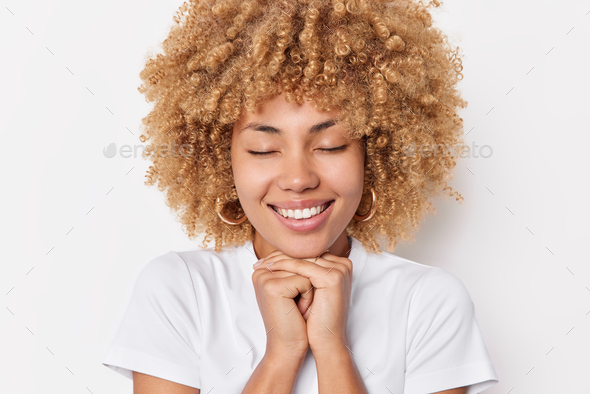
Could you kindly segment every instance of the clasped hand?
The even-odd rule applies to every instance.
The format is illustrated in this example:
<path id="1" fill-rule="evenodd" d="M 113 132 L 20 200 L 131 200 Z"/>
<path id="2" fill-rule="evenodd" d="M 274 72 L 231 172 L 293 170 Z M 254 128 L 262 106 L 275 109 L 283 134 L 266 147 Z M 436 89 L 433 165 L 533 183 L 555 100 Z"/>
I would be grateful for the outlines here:
<path id="1" fill-rule="evenodd" d="M 271 348 L 305 354 L 309 345 L 314 353 L 320 351 L 328 351 L 348 345 L 347 330 L 348 315 L 350 303 L 352 272 L 352 262 L 347 258 L 325 253 L 314 262 L 290 257 L 279 251 L 274 251 L 265 258 L 260 265 L 256 266 L 252 278 L 256 293 L 257 300 L 267 331 L 267 352 Z M 300 313 L 293 313 L 293 309 L 298 310 Z"/>

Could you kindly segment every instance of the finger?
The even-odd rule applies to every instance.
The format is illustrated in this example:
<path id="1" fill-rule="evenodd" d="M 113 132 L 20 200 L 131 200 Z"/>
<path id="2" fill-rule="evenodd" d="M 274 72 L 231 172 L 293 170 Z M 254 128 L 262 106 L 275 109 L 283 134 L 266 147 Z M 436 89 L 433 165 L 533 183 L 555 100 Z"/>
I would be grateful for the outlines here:
<path id="1" fill-rule="evenodd" d="M 263 270 L 265 269 L 271 272 L 275 272 L 277 270 L 289 271 L 308 278 L 318 278 L 314 281 L 312 281 L 316 287 L 324 287 L 324 284 L 317 282 L 317 279 L 322 280 L 324 276 L 335 270 L 346 276 L 352 276 L 352 263 L 350 263 L 350 268 L 341 262 L 343 260 L 338 256 L 331 257 L 334 261 L 318 258 L 316 262 L 311 262 L 306 259 L 294 259 L 281 253 L 266 260 L 259 266 L 254 268 L 257 270 Z M 301 266 L 294 266 L 298 261 L 299 262 L 304 265 Z M 291 261 L 294 263 L 285 264 L 284 261 Z M 323 268 L 325 270 L 317 270 L 318 266 Z"/>
<path id="2" fill-rule="evenodd" d="M 334 269 L 335 269 L 346 275 L 347 273 L 352 274 L 352 262 L 348 259 L 337 256 L 327 253 L 325 253 L 315 261 L 315 264 L 329 269 L 325 274 L 326 275 Z"/>
<path id="3" fill-rule="evenodd" d="M 280 293 L 280 295 L 289 298 L 295 298 L 300 292 L 307 293 L 312 287 L 311 283 L 308 278 L 303 277 L 295 273 L 283 270 L 258 270 L 259 274 L 258 282 L 260 287 L 263 287 L 265 283 L 271 281 L 275 293 Z M 300 295 L 307 298 L 310 297 L 309 293 Z"/>
<path id="4" fill-rule="evenodd" d="M 296 275 L 298 274 L 283 270 L 259 269 L 255 271 L 255 275 L 257 272 L 260 279 L 258 280 L 264 281 L 275 278 L 283 278 Z"/>
<path id="5" fill-rule="evenodd" d="M 272 279 L 279 279 L 293 277 L 299 277 L 295 280 L 290 280 L 285 283 L 283 282 L 285 289 L 291 293 L 291 296 L 286 293 L 280 294 L 286 298 L 293 298 L 296 304 L 298 309 L 302 315 L 309 310 L 309 306 L 312 304 L 314 295 L 313 286 L 308 279 L 294 273 L 289 273 L 291 272 L 278 270 L 274 272 L 273 278 L 269 278 L 269 274 L 264 274 L 267 276 L 267 280 Z M 280 291 L 284 290 L 281 287 Z"/>
<path id="6" fill-rule="evenodd" d="M 330 253 L 324 253 L 318 260 L 322 259 L 333 262 L 334 263 L 339 263 L 345 265 L 352 273 L 353 265 L 352 261 L 348 258 L 334 255 Z"/>
<path id="7" fill-rule="evenodd" d="M 270 257 L 277 256 L 275 255 L 282 254 L 282 252 L 278 250 L 274 250 L 262 258 L 267 259 Z"/>
<path id="8" fill-rule="evenodd" d="M 253 265 L 254 270 L 260 269 L 264 269 L 270 260 L 275 261 L 280 257 L 286 258 L 290 258 L 292 257 L 286 255 L 281 252 L 277 251 L 275 251 L 271 253 L 266 257 L 263 260 L 260 265 Z"/>
<path id="9" fill-rule="evenodd" d="M 332 260 L 323 259 L 322 257 L 310 259 L 298 259 L 282 254 L 270 258 L 266 260 L 259 266 L 256 268 L 268 268 L 272 270 L 279 269 L 283 269 L 287 271 L 295 272 L 285 268 L 284 262 L 280 268 L 277 264 L 278 261 L 282 261 L 291 260 L 296 262 L 299 261 L 306 267 L 312 267 L 314 265 L 326 268 L 329 272 L 332 268 L 338 268 L 344 274 L 348 268 L 342 261 L 341 257 L 335 256 L 330 259 Z M 320 270 L 315 272 L 321 272 Z M 301 274 L 297 272 L 295 273 Z"/>
<path id="10" fill-rule="evenodd" d="M 297 303 L 298 309 L 303 316 L 308 310 L 313 301 L 314 296 L 313 285 L 309 279 L 303 278 L 308 282 L 306 285 L 307 289 L 302 289 L 299 294 L 300 298 Z"/>
<path id="11" fill-rule="evenodd" d="M 310 314 L 312 313 L 310 308 L 308 306 L 307 311 L 306 311 L 302 314 L 305 321 L 307 321 Z"/>
<path id="12" fill-rule="evenodd" d="M 292 257 L 285 254 L 278 250 L 274 250 L 274 251 L 270 253 L 266 256 L 264 258 L 264 262 L 267 262 L 270 258 L 275 257 L 279 255 L 283 255 L 288 258 L 292 258 Z M 301 260 L 306 260 L 310 262 L 313 262 L 318 258 L 316 257 L 312 258 L 305 258 Z"/>
<path id="13" fill-rule="evenodd" d="M 334 256 L 332 257 L 328 257 L 328 260 L 321 257 L 315 263 L 323 267 L 328 268 L 326 275 L 335 270 L 339 271 L 345 275 L 352 275 L 352 262 L 349 264 L 344 263 L 339 256 Z"/>
<path id="14" fill-rule="evenodd" d="M 262 288 L 263 283 L 273 278 L 282 278 L 290 276 L 297 275 L 297 274 L 282 270 L 273 271 L 266 269 L 258 269 L 253 272 L 252 277 L 252 282 L 258 286 Z"/>
<path id="15" fill-rule="evenodd" d="M 300 295 L 300 298 L 297 304 L 300 311 L 303 310 L 302 315 L 307 309 L 307 308 L 311 303 L 313 299 L 312 285 L 309 279 L 294 274 L 294 275 L 279 279 L 282 285 L 285 290 L 284 297 L 294 299 Z"/>
<path id="16" fill-rule="evenodd" d="M 289 271 L 310 279 L 313 278 L 321 277 L 334 267 L 326 267 L 319 264 L 300 259 L 285 258 L 285 256 L 277 256 L 262 264 L 265 268 L 273 272 L 277 270 Z M 268 265 L 268 263 L 272 263 L 272 265 Z"/>
<path id="17" fill-rule="evenodd" d="M 304 258 L 299 260 L 303 260 L 327 267 L 332 267 L 332 265 L 320 262 L 320 259 L 342 264 L 347 268 L 350 273 L 352 273 L 353 265 L 352 261 L 346 257 L 343 257 L 335 255 L 326 251 L 319 256 L 314 258 Z M 276 261 L 275 257 L 282 255 L 287 258 L 293 258 L 293 257 L 286 255 L 279 250 L 275 250 L 268 255 L 265 259 L 263 263 L 259 267 L 264 268 L 264 265 L 269 263 L 272 261 Z M 345 273 L 347 271 L 345 269 L 341 269 L 341 272 Z"/>

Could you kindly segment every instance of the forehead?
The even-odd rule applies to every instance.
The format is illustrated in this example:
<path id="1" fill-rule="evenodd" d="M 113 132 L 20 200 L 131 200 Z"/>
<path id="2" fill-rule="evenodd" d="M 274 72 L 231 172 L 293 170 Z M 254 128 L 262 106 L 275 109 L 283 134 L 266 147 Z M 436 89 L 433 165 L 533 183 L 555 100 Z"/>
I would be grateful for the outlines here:
<path id="1" fill-rule="evenodd" d="M 272 135 L 284 136 L 284 132 L 281 128 L 263 123 L 249 122 L 243 127 L 240 126 L 236 132 L 241 133 L 247 130 L 250 130 L 262 132 Z M 324 130 L 329 128 L 337 123 L 337 119 L 329 119 L 321 122 L 320 123 L 314 124 L 309 128 L 308 133 L 311 135 L 317 134 Z"/>
<path id="2" fill-rule="evenodd" d="M 304 100 L 302 104 L 294 102 L 287 103 L 283 94 L 258 102 L 253 112 L 243 109 L 238 120 L 234 125 L 234 133 L 242 134 L 248 130 L 259 131 L 281 136 L 284 129 L 303 129 L 308 130 L 310 134 L 316 134 L 338 124 L 340 115 L 340 110 L 336 108 L 326 111 L 314 108 L 314 101 L 308 100 Z"/>

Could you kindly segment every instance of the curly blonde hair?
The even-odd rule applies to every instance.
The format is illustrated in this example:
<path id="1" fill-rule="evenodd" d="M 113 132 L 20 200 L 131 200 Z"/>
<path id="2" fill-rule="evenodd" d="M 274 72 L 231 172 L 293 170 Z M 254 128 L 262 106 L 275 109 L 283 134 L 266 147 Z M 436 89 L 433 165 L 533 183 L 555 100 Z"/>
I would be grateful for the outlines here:
<path id="1" fill-rule="evenodd" d="M 253 111 L 259 101 L 284 92 L 287 101 L 301 104 L 304 99 L 313 100 L 316 110 L 341 109 L 341 121 L 354 139 L 364 140 L 366 152 L 363 198 L 357 212 L 367 212 L 372 188 L 377 197 L 374 217 L 367 221 L 351 220 L 346 229 L 347 234 L 356 238 L 371 252 L 381 253 L 375 234 L 388 239 L 388 251 L 394 251 L 399 240 L 413 241 L 413 233 L 425 214 L 435 211 L 429 199 L 446 190 L 459 201 L 463 198 L 446 185 L 456 161 L 453 154 L 409 155 L 403 153 L 407 146 L 455 147 L 463 143 L 463 121 L 456 112 L 467 105 L 455 87 L 462 78 L 461 59 L 444 34 L 433 26 L 428 7 L 441 5 L 437 0 L 426 5 L 405 0 L 390 1 L 342 0 L 323 1 L 299 0 L 268 1 L 258 0 L 193 0 L 178 9 L 168 36 L 162 43 L 163 53 L 149 55 L 140 76 L 143 84 L 137 89 L 155 106 L 143 120 L 141 142 L 150 142 L 143 154 L 153 161 L 146 175 L 146 185 L 157 184 L 158 190 L 165 191 L 167 205 L 175 211 L 190 239 L 204 232 L 203 248 L 215 238 L 215 251 L 222 251 L 222 245 L 237 246 L 253 238 L 255 229 L 248 220 L 230 229 L 216 214 L 223 209 L 226 216 L 237 217 L 243 215 L 235 188 L 231 166 L 230 146 L 233 126 L 243 110 Z M 192 154 L 162 157 L 152 153 L 162 145 L 190 147 Z"/>

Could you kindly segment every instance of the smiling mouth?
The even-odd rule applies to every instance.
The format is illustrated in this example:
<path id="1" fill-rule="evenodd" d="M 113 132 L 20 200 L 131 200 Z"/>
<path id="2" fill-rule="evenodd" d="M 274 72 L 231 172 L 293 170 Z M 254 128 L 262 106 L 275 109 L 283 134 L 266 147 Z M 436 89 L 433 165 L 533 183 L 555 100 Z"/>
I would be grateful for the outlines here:
<path id="1" fill-rule="evenodd" d="M 319 213 L 314 211 L 316 211 L 316 207 L 296 211 L 297 210 L 284 209 L 280 209 L 274 206 L 269 205 L 273 210 L 286 219 L 293 220 L 304 220 L 312 218 L 316 216 L 320 215 L 327 210 L 334 201 L 332 200 L 328 202 L 321 205 Z"/>

